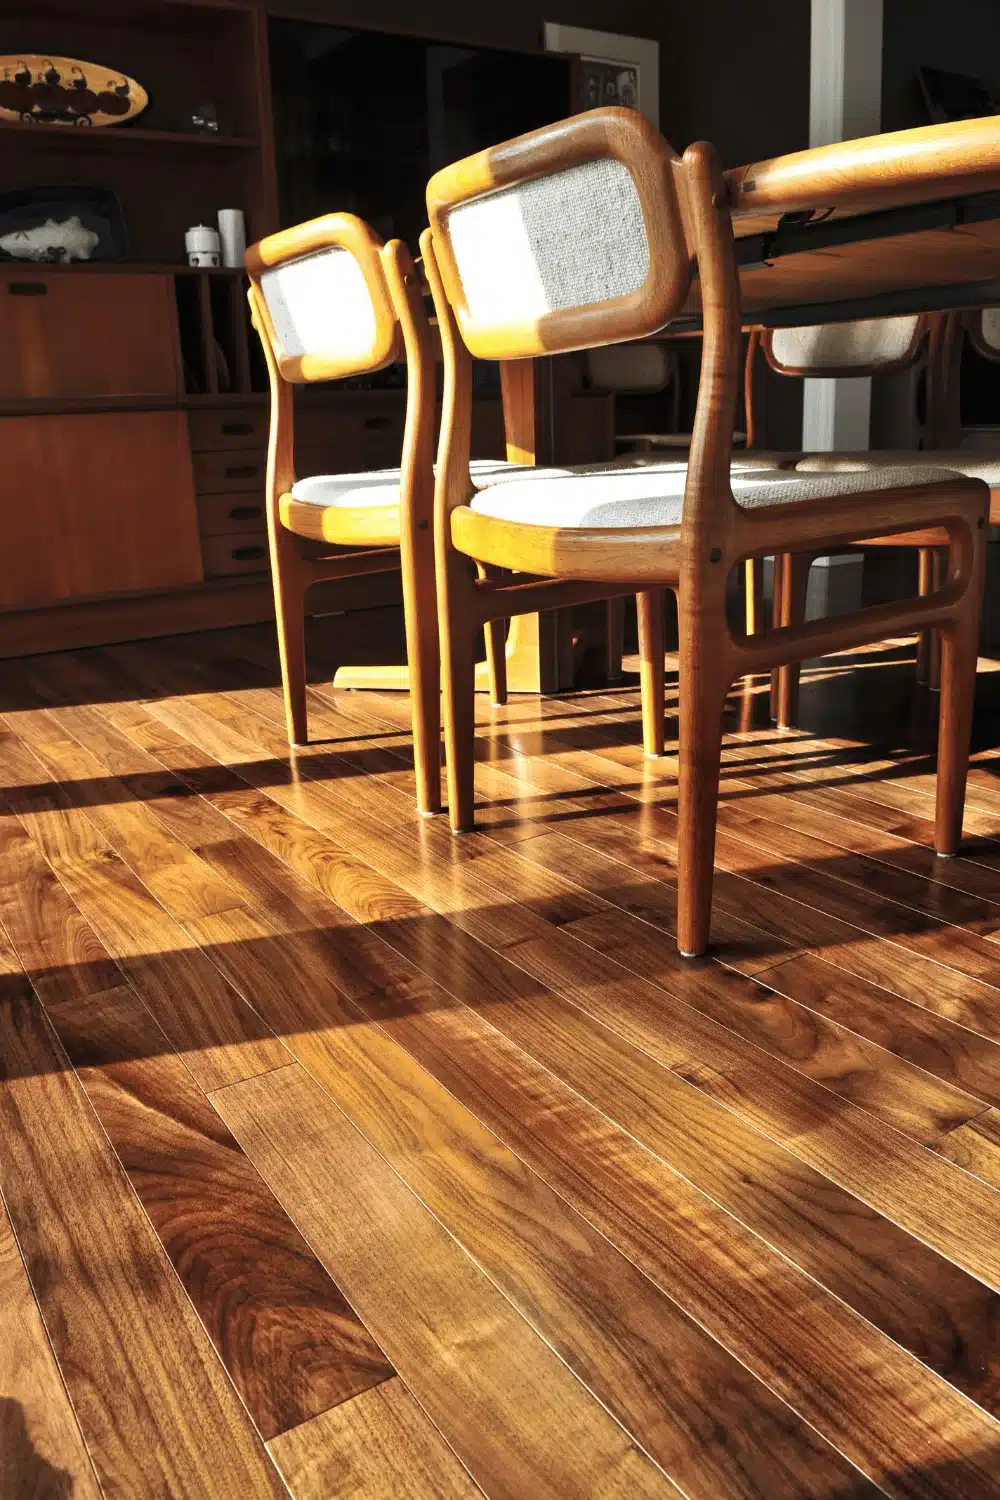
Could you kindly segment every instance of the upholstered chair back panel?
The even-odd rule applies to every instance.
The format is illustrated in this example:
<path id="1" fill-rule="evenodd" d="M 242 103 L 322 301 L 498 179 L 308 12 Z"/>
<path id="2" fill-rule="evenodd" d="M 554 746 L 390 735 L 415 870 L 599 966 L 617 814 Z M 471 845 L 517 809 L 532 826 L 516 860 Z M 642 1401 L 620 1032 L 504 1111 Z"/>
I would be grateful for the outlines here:
<path id="1" fill-rule="evenodd" d="M 659 329 L 683 308 L 690 285 L 692 264 L 678 194 L 680 160 L 653 127 L 634 111 L 602 108 L 549 126 L 442 168 L 428 183 L 427 200 L 434 258 L 463 340 L 472 355 L 487 359 L 525 358 L 634 340 Z"/>
<path id="2" fill-rule="evenodd" d="M 649 272 L 650 257 L 639 196 L 628 167 L 614 158 L 602 158 L 483 196 L 453 209 L 447 217 L 453 251 L 470 315 L 481 325 L 506 323 L 611 300 L 640 291 Z"/>
<path id="3" fill-rule="evenodd" d="M 588 351 L 585 356 L 590 380 L 597 387 L 616 392 L 655 392 L 665 390 L 676 374 L 676 357 L 660 343 L 611 345 Z"/>
<path id="4" fill-rule="evenodd" d="M 980 330 L 982 343 L 996 358 L 1000 359 L 1000 308 L 995 307 L 982 309 Z"/>
<path id="5" fill-rule="evenodd" d="M 279 357 L 332 356 L 347 362 L 366 363 L 376 338 L 376 312 L 362 269 L 352 252 L 334 245 L 263 272 L 259 283 L 273 327 Z"/>
<path id="6" fill-rule="evenodd" d="M 922 324 L 918 315 L 774 329 L 765 336 L 764 347 L 771 366 L 782 373 L 821 376 L 849 376 L 901 368 L 912 361 L 921 338 Z"/>

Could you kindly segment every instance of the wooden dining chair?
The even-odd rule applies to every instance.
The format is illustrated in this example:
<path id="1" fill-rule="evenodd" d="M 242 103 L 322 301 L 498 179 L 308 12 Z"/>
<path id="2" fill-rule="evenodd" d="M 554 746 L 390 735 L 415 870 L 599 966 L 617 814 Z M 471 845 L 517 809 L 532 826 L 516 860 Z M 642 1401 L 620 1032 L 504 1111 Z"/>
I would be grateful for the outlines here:
<path id="1" fill-rule="evenodd" d="M 266 503 L 279 649 L 289 743 L 295 747 L 307 743 L 305 596 L 315 582 L 401 569 L 418 809 L 423 815 L 440 812 L 440 686 L 432 524 L 435 403 L 435 348 L 425 310 L 422 279 L 406 246 L 397 239 L 384 244 L 362 220 L 350 214 L 330 214 L 267 237 L 246 251 L 251 316 L 261 340 L 269 374 L 271 406 Z M 407 403 L 401 466 L 394 470 L 295 477 L 293 392 L 296 385 L 368 374 L 404 358 L 407 366 Z M 503 641 L 486 635 L 494 700 L 505 697 Z M 476 472 L 507 466 L 479 463 Z"/>
<path id="2" fill-rule="evenodd" d="M 925 447 L 919 451 L 889 450 L 802 454 L 795 462 L 796 472 L 811 473 L 881 469 L 905 464 L 930 465 L 984 481 L 990 488 L 990 523 L 1000 524 L 1000 427 L 991 438 L 989 429 L 963 429 L 961 420 L 959 376 L 963 343 L 966 337 L 981 357 L 1000 362 L 1000 309 L 975 310 L 924 315 L 927 373 Z M 800 664 L 782 667 L 774 699 L 774 718 L 785 728 L 795 724 Z M 935 630 L 920 633 L 917 661 L 918 679 L 936 691 L 940 684 L 940 640 Z M 790 601 L 784 613 L 793 619 L 804 610 L 805 577 L 810 559 L 798 559 L 794 564 L 786 563 L 782 571 Z M 918 593 L 925 594 L 939 586 L 945 564 L 943 554 L 935 547 L 918 548 Z M 896 538 L 870 539 L 866 545 L 899 545 Z M 781 579 L 776 574 L 776 609 L 781 612 Z M 879 320 L 902 325 L 919 321 L 911 318 Z M 784 369 L 778 361 L 779 373 L 802 373 Z M 902 333 L 896 338 L 897 348 L 904 342 Z M 906 358 L 894 368 L 905 368 Z M 883 374 L 893 366 L 882 365 Z"/>
<path id="3" fill-rule="evenodd" d="M 888 470 L 872 474 L 802 476 L 785 471 L 733 473 L 729 461 L 742 354 L 740 293 L 728 195 L 716 152 L 700 142 L 679 158 L 642 115 L 603 108 L 520 137 L 437 172 L 426 189 L 430 224 L 420 242 L 441 328 L 444 357 L 444 397 L 435 493 L 435 531 L 450 821 L 456 833 L 474 826 L 474 639 L 485 621 L 609 595 L 670 587 L 677 597 L 679 626 L 678 947 L 686 957 L 704 953 L 709 935 L 724 699 L 735 678 L 804 656 L 877 640 L 908 627 L 939 624 L 945 634 L 935 844 L 941 855 L 953 855 L 961 837 L 983 573 L 986 491 L 982 484 L 929 470 Z M 692 304 L 694 265 L 704 328 L 702 368 L 689 464 L 547 475 L 543 470 L 476 490 L 469 471 L 472 357 L 506 360 L 599 346 L 651 334 Z M 730 629 L 726 609 L 727 577 L 746 557 L 829 550 L 871 534 L 929 532 L 949 547 L 948 577 L 935 593 L 752 637 Z M 486 566 L 510 572 L 483 578 Z"/>

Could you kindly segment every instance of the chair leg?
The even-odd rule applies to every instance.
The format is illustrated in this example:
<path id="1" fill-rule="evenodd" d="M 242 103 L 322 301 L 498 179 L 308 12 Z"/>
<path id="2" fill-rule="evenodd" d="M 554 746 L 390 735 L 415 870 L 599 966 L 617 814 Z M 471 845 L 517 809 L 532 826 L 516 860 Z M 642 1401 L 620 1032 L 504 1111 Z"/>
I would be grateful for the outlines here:
<path id="1" fill-rule="evenodd" d="M 491 701 L 494 706 L 504 706 L 507 702 L 507 689 L 506 628 L 503 618 L 487 622 L 484 628 L 485 649 Z M 476 567 L 481 578 L 499 577 L 502 571 L 477 562 Z"/>
<path id="2" fill-rule="evenodd" d="M 707 950 L 710 932 L 718 796 L 720 778 L 723 710 L 729 685 L 716 648 L 687 623 L 683 599 L 679 599 L 680 648 L 679 662 L 678 888 L 677 925 L 678 949 L 683 957 L 698 957 Z M 724 594 L 720 594 L 713 617 L 724 622 Z"/>
<path id="3" fill-rule="evenodd" d="M 928 686 L 932 692 L 939 692 L 941 688 L 942 654 L 942 645 L 941 630 L 933 629 L 929 632 L 930 640 L 929 647 Z M 946 554 L 939 549 L 933 549 L 931 561 L 931 590 L 936 591 L 941 587 L 943 582 Z"/>
<path id="4" fill-rule="evenodd" d="M 664 592 L 661 588 L 641 592 L 636 595 L 640 657 L 640 678 L 644 753 L 650 757 L 662 756 L 664 752 L 665 674 L 664 615 Z"/>
<path id="5" fill-rule="evenodd" d="M 956 854 L 961 843 L 969 752 L 975 694 L 979 633 L 979 623 L 977 618 L 959 627 L 946 628 L 937 632 L 941 638 L 941 677 L 936 797 L 935 847 L 939 856 L 947 857 Z"/>
<path id="6" fill-rule="evenodd" d="M 773 558 L 772 587 L 772 625 L 776 628 L 780 627 L 782 620 L 784 576 L 784 555 L 777 555 Z M 774 668 L 771 673 L 769 715 L 772 722 L 777 721 L 779 710 L 779 668 Z"/>
<path id="7" fill-rule="evenodd" d="M 762 558 L 750 558 L 745 561 L 745 588 L 746 634 L 750 636 L 763 632 L 765 628 L 764 607 L 764 574 Z"/>
<path id="8" fill-rule="evenodd" d="M 607 601 L 605 606 L 606 648 L 605 675 L 608 681 L 616 681 L 622 678 L 623 667 L 625 616 L 625 597 L 617 597 Z"/>
<path id="9" fill-rule="evenodd" d="M 439 575 L 438 603 L 448 797 L 450 826 L 454 833 L 469 831 L 474 827 L 474 740 L 475 718 L 475 632 L 469 622 L 475 619 L 475 604 L 467 560 L 458 553 L 450 553 Z"/>
<path id="10" fill-rule="evenodd" d="M 441 812 L 441 699 L 437 608 L 435 595 L 433 538 L 429 530 L 401 539 L 401 565 L 417 804 L 420 815 L 430 816 Z"/>
<path id="11" fill-rule="evenodd" d="M 303 746 L 307 743 L 306 676 L 304 613 L 305 587 L 295 541 L 289 533 L 281 532 L 272 542 L 271 553 L 272 575 L 278 644 L 288 739 L 290 747 Z"/>
<path id="12" fill-rule="evenodd" d="M 808 582 L 808 575 L 811 559 L 807 554 L 786 554 L 782 560 L 784 576 L 782 588 L 781 623 L 786 626 L 798 625 L 804 622 Z M 797 725 L 801 662 L 793 662 L 778 668 L 778 695 L 776 719 L 777 727 L 789 730 Z"/>
<path id="13" fill-rule="evenodd" d="M 934 585 L 934 547 L 920 547 L 916 556 L 916 590 L 922 599 L 927 597 Z M 916 679 L 927 684 L 931 678 L 931 638 L 934 634 L 934 630 L 922 630 L 916 641 Z"/>

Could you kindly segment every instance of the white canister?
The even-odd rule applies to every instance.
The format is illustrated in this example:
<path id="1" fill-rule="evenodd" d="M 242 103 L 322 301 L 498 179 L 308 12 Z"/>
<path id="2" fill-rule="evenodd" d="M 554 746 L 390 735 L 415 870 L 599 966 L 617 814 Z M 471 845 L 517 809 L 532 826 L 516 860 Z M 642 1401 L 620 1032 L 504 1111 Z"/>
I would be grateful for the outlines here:
<path id="1" fill-rule="evenodd" d="M 220 263 L 220 238 L 218 232 L 209 226 L 197 225 L 187 229 L 185 236 L 185 245 L 189 265 L 195 267 L 218 267 Z"/>
<path id="2" fill-rule="evenodd" d="M 246 230 L 243 210 L 226 208 L 218 211 L 219 234 L 222 246 L 222 265 L 231 268 L 243 268 L 246 248 Z"/>

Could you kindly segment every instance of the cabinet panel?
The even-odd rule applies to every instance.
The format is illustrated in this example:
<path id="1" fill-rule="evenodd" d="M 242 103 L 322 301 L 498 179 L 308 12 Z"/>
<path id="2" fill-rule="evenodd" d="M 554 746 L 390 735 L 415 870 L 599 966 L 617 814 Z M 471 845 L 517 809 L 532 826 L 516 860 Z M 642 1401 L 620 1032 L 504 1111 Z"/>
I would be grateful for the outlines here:
<path id="1" fill-rule="evenodd" d="M 245 493 L 221 493 L 198 496 L 198 511 L 202 537 L 222 536 L 249 530 L 264 530 L 266 526 L 265 498 L 262 491 L 253 491 Z"/>
<path id="2" fill-rule="evenodd" d="M 186 419 L 180 411 L 0 418 L 0 609 L 95 595 L 167 587 L 201 581 L 202 567 Z"/>
<path id="3" fill-rule="evenodd" d="M 260 572 L 268 568 L 268 541 L 266 531 L 250 531 L 239 534 L 206 537 L 203 544 L 206 577 L 222 577 L 239 574 Z"/>
<path id="4" fill-rule="evenodd" d="M 0 399 L 71 398 L 107 395 L 177 395 L 181 388 L 173 281 L 169 276 L 78 271 L 12 270 L 5 266 L 0 278 Z"/>

